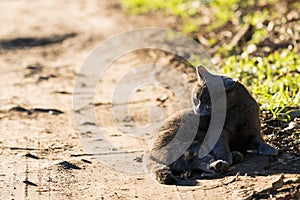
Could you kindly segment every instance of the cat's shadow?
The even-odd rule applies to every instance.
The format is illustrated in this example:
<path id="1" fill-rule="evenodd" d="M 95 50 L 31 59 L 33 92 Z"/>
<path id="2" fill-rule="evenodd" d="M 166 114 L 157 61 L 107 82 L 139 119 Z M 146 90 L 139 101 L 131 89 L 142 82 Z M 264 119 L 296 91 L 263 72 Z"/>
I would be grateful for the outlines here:
<path id="1" fill-rule="evenodd" d="M 206 176 L 202 176 L 199 174 L 193 174 L 190 179 L 182 179 L 178 182 L 177 186 L 194 186 L 199 185 L 198 180 L 209 180 L 213 179 L 216 180 L 221 179 L 228 176 L 236 176 L 238 173 L 241 177 L 246 175 L 252 177 L 265 176 L 279 174 L 299 174 L 300 158 L 291 154 L 285 154 L 274 157 L 274 156 L 251 154 L 252 155 L 247 155 L 244 161 L 240 163 L 235 164 L 231 166 L 231 170 L 227 173 L 223 175 L 210 176 L 210 175 Z"/>

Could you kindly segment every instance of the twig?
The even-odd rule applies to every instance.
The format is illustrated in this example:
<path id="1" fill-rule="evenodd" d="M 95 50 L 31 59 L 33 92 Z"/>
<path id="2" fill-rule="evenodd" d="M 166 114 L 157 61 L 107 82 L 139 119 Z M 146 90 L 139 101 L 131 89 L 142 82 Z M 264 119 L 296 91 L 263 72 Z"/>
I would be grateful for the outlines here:
<path id="1" fill-rule="evenodd" d="M 240 173 L 241 172 L 237 172 L 237 173 L 234 178 L 231 178 L 233 179 L 227 182 L 223 183 L 223 185 L 227 185 L 226 186 L 238 180 Z"/>
<path id="2" fill-rule="evenodd" d="M 107 102 L 99 102 L 91 103 L 92 105 L 97 106 L 119 106 L 123 105 L 136 104 L 145 102 L 149 102 L 151 100 L 149 99 L 143 99 L 145 100 L 134 101 L 130 101 L 121 103 Z"/>
<path id="3" fill-rule="evenodd" d="M 249 36 L 250 38 L 253 33 L 253 29 L 252 25 L 248 24 L 247 24 L 245 25 L 244 25 L 232 39 L 230 43 L 232 46 L 236 46 L 244 40 L 246 41 Z"/>
<path id="4" fill-rule="evenodd" d="M 206 188 L 200 188 L 204 190 L 209 190 L 217 188 L 222 186 L 226 186 L 238 180 L 239 176 L 240 176 L 240 172 L 236 172 L 238 173 L 234 176 L 236 177 L 234 177 L 230 180 L 226 182 L 222 182 L 221 184 Z"/>
<path id="5" fill-rule="evenodd" d="M 6 148 L 10 148 L 12 150 L 28 150 L 29 151 L 38 150 L 40 149 L 32 148 L 18 147 L 3 147 Z"/>
<path id="6" fill-rule="evenodd" d="M 62 149 L 65 147 L 51 147 L 43 149 L 36 148 L 24 147 L 11 147 L 4 146 L 0 147 L 0 148 L 5 149 L 16 150 L 31 151 L 35 151 L 35 150 L 37 151 L 42 150 L 57 149 Z"/>
<path id="7" fill-rule="evenodd" d="M 283 77 L 289 75 L 287 74 L 296 73 L 300 74 L 300 71 L 298 70 L 292 70 L 290 71 L 289 71 L 285 73 L 280 75 L 276 78 L 277 80 Z"/>
<path id="8" fill-rule="evenodd" d="M 109 152 L 97 153 L 91 154 L 93 153 L 78 154 L 71 154 L 71 157 L 76 157 L 87 156 L 91 156 L 104 155 L 119 154 L 128 154 L 132 153 L 143 152 L 142 150 L 138 150 L 134 151 L 124 151 L 126 152 L 121 151 Z"/>

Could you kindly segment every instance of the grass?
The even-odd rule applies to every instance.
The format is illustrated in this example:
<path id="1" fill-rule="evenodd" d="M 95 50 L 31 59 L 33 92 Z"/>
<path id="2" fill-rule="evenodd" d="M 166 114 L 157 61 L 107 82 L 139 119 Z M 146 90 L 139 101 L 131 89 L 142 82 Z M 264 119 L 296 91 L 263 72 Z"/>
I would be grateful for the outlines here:
<path id="1" fill-rule="evenodd" d="M 184 33 L 188 33 L 197 31 L 199 23 L 196 21 L 199 21 L 192 18 L 197 14 L 200 4 L 198 1 L 190 0 L 170 0 L 166 1 L 156 0 L 122 0 L 123 7 L 131 14 L 135 15 L 153 12 L 157 11 L 161 11 L 169 15 L 175 16 L 179 18 L 184 19 L 185 22 L 182 30 Z"/>
<path id="2" fill-rule="evenodd" d="M 156 0 L 121 0 L 124 9 L 129 13 L 133 15 L 143 14 L 153 12 L 160 11 L 165 14 L 174 16 L 183 19 L 184 23 L 181 31 L 185 33 L 197 32 L 201 26 L 207 22 L 202 21 L 202 17 L 199 13 L 201 8 L 205 7 L 210 8 L 210 12 L 212 17 L 211 21 L 212 23 L 205 28 L 209 31 L 216 29 L 225 25 L 231 21 L 245 21 L 252 20 L 253 13 L 250 13 L 241 19 L 240 12 L 238 12 L 238 9 L 243 9 L 247 10 L 249 7 L 253 7 L 255 0 L 249 0 L 245 1 L 241 0 L 201 0 L 203 1 L 195 0 L 170 0 L 166 1 Z M 268 3 L 273 4 L 279 0 L 263 0 Z M 262 16 L 264 17 L 266 13 L 265 10 Z M 259 14 L 254 16 L 261 16 Z"/>
<path id="3" fill-rule="evenodd" d="M 122 0 L 123 7 L 131 14 L 135 15 L 153 12 L 157 11 L 161 11 L 169 15 L 175 16 L 179 18 L 184 20 L 184 24 L 181 30 L 185 33 L 195 32 L 198 31 L 199 27 L 203 22 L 201 21 L 201 17 L 195 17 L 198 15 L 201 4 L 202 5 L 213 7 L 215 8 L 213 11 L 216 15 L 215 21 L 209 29 L 217 28 L 227 23 L 235 14 L 232 8 L 241 0 L 227 0 L 229 1 L 213 0 L 200 1 L 192 0 L 170 0 L 166 1 L 156 0 Z"/>
<path id="4" fill-rule="evenodd" d="M 196 14 L 197 10 L 197 4 L 193 3 L 197 1 L 185 0 L 170 0 L 166 1 L 156 0 L 122 0 L 123 5 L 128 12 L 135 15 L 140 14 L 147 13 L 160 10 L 168 14 L 181 17 L 184 18 L 189 16 L 193 16 Z"/>
<path id="5" fill-rule="evenodd" d="M 283 50 L 280 52 L 276 51 L 268 56 L 264 57 L 250 57 L 247 55 L 243 58 L 236 56 L 232 56 L 228 57 L 220 69 L 223 74 L 238 78 L 243 83 L 244 83 L 254 96 L 257 101 L 261 104 L 261 108 L 265 110 L 270 110 L 275 118 L 282 117 L 282 112 L 286 110 L 285 108 L 298 107 L 300 104 L 300 90 L 299 92 L 300 84 L 300 56 L 294 49 L 293 51 L 287 50 Z"/>
<path id="6" fill-rule="evenodd" d="M 251 44 L 256 45 L 268 37 L 268 32 L 263 24 L 264 21 L 281 18 L 273 8 L 254 9 L 256 0 L 249 0 L 245 1 L 239 0 L 230 0 L 226 1 L 218 0 L 204 0 L 200 1 L 194 0 L 170 0 L 166 1 L 156 0 L 122 0 L 123 7 L 130 13 L 135 15 L 143 13 L 158 12 L 161 14 L 176 16 L 185 23 L 181 29 L 184 33 L 191 33 L 199 31 L 199 27 L 203 24 L 201 12 L 198 10 L 204 7 L 209 8 L 212 13 L 209 17 L 212 23 L 204 25 L 206 31 L 212 31 L 224 26 L 229 23 L 238 22 L 241 27 L 244 24 L 251 24 L 254 28 L 254 33 L 250 41 L 241 47 L 234 47 L 230 44 L 222 44 L 215 56 L 221 57 L 220 72 L 229 76 L 239 78 L 240 81 L 245 84 L 264 110 L 268 110 L 272 113 L 274 118 L 282 118 L 283 112 L 285 112 L 285 118 L 288 119 L 290 107 L 299 107 L 300 103 L 300 73 L 300 59 L 299 52 L 291 48 L 277 50 L 265 57 L 253 56 L 247 54 L 247 46 Z M 263 0 L 259 2 L 263 5 L 275 5 L 279 0 Z M 239 55 L 232 55 L 233 48 L 240 48 L 243 53 Z M 217 42 L 214 38 L 208 38 L 209 43 L 214 44 Z"/>

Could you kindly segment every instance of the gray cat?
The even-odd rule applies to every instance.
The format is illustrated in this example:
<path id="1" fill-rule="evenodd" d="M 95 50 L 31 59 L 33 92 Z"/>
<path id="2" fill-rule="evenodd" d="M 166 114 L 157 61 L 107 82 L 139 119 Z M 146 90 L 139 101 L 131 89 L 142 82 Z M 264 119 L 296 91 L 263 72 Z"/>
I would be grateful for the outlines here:
<path id="1" fill-rule="evenodd" d="M 260 126 L 261 127 L 259 115 L 259 107 L 257 103 L 245 87 L 244 85 L 237 81 L 225 76 L 221 76 L 223 80 L 226 89 L 227 109 L 225 123 L 219 140 L 213 149 L 212 152 L 216 159 L 221 159 L 228 162 L 230 165 L 232 162 L 232 156 L 230 156 L 230 150 L 238 151 L 244 153 L 248 150 L 255 150 L 258 154 L 273 155 L 277 155 L 277 150 L 264 142 L 262 138 Z M 193 94 L 194 107 L 195 113 L 201 116 L 209 115 L 211 112 L 211 103 L 206 85 L 202 83 L 197 85 L 194 89 Z M 198 66 L 197 70 L 200 80 L 204 78 L 203 75 L 210 73 L 202 66 Z"/>
<path id="2" fill-rule="evenodd" d="M 243 160 L 243 156 L 240 152 L 244 153 L 250 149 L 257 151 L 259 154 L 276 155 L 278 151 L 264 142 L 260 133 L 259 106 L 244 86 L 239 82 L 228 77 L 210 74 L 203 66 L 197 66 L 198 82 L 193 91 L 193 95 L 194 109 L 186 110 L 173 114 L 166 120 L 164 124 L 153 137 L 150 144 L 144 155 L 144 161 L 147 169 L 154 179 L 163 184 L 177 184 L 180 177 L 185 178 L 189 177 L 193 172 L 198 171 L 214 174 L 226 173 L 232 163 L 238 162 Z M 206 83 L 210 77 L 217 77 L 222 79 L 224 85 L 226 96 L 226 116 L 224 125 L 220 136 L 216 143 L 210 152 L 203 157 L 199 154 L 201 147 L 209 127 L 211 119 L 212 105 L 209 91 Z"/>

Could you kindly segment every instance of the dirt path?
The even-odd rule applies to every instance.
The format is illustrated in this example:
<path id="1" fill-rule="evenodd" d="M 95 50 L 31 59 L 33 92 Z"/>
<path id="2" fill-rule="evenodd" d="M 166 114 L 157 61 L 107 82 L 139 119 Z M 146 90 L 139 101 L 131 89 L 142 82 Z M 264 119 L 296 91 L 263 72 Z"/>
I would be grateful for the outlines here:
<path id="1" fill-rule="evenodd" d="M 163 23 L 157 16 L 147 17 L 148 16 L 126 18 L 120 11 L 119 5 L 113 1 L 80 0 L 76 1 L 51 1 L 45 0 L 34 2 L 27 0 L 1 0 L 0 5 L 0 86 L 0 161 L 0 199 L 230 199 L 253 198 L 260 194 L 268 193 L 270 188 L 280 173 L 285 173 L 283 181 L 288 182 L 286 191 L 278 192 L 283 194 L 299 185 L 299 159 L 290 164 L 286 156 L 273 168 L 269 164 L 268 158 L 263 156 L 251 158 L 242 165 L 235 167 L 230 176 L 212 180 L 199 180 L 199 186 L 165 186 L 157 184 L 145 174 L 131 174 L 119 172 L 97 161 L 86 149 L 80 141 L 80 136 L 94 144 L 101 140 L 90 132 L 77 132 L 72 105 L 75 79 L 84 61 L 95 46 L 108 37 L 117 33 L 139 27 L 150 26 L 172 27 L 172 19 L 166 19 Z M 100 81 L 102 83 L 96 91 L 94 104 L 98 119 L 97 123 L 112 143 L 119 144 L 122 149 L 138 152 L 133 157 L 138 158 L 142 153 L 147 141 L 133 139 L 119 130 L 113 117 L 110 102 L 116 85 L 121 78 L 136 66 L 154 61 L 164 64 L 168 63 L 184 76 L 195 80 L 194 72 L 179 63 L 171 62 L 171 58 L 161 52 L 148 51 L 146 52 L 137 52 L 125 55 L 115 61 Z M 132 118 L 126 119 L 123 123 L 135 122 L 145 126 L 151 118 L 159 120 L 159 110 L 149 117 L 149 107 L 159 107 L 169 115 L 179 109 L 179 104 L 166 87 L 156 87 L 152 85 L 145 85 L 132 97 L 130 107 Z M 258 167 L 252 163 L 261 163 Z M 241 170 L 241 176 L 235 175 Z"/>

